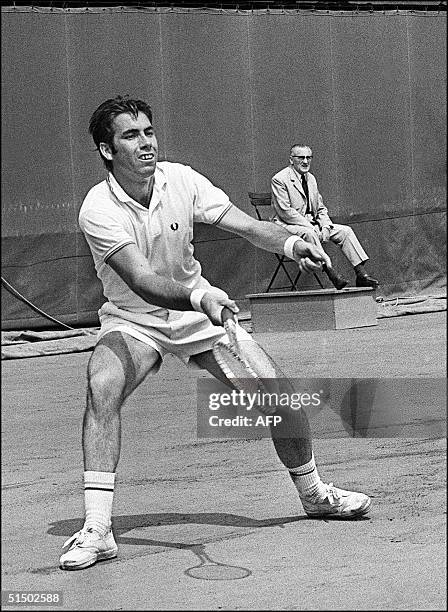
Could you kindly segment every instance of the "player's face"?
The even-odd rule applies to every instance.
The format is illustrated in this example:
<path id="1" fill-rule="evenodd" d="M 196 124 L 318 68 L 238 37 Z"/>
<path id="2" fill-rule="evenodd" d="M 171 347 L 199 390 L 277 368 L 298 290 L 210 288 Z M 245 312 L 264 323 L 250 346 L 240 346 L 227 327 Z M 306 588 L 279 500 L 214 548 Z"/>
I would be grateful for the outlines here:
<path id="1" fill-rule="evenodd" d="M 158 145 L 153 126 L 147 116 L 143 113 L 139 112 L 136 118 L 126 112 L 116 116 L 113 122 L 114 134 L 113 141 L 114 149 L 108 148 L 110 157 L 113 164 L 113 170 L 117 175 L 124 174 L 137 178 L 150 178 L 155 171 L 158 153 Z"/>
<path id="2" fill-rule="evenodd" d="M 311 163 L 312 155 L 312 151 L 307 147 L 297 147 L 292 150 L 290 160 L 294 168 L 298 173 L 303 174 L 309 171 Z"/>

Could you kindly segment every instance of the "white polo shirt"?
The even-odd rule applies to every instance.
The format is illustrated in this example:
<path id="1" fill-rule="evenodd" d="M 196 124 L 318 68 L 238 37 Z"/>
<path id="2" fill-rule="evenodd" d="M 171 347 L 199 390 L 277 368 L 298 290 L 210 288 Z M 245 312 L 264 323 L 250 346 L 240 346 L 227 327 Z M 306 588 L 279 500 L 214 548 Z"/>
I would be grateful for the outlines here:
<path id="1" fill-rule="evenodd" d="M 135 294 L 107 263 L 107 258 L 125 245 L 134 243 L 148 260 L 153 272 L 190 288 L 211 286 L 201 275 L 201 266 L 194 256 L 194 248 L 192 244 L 194 222 L 217 224 L 232 206 L 228 196 L 203 176 L 190 167 L 177 163 L 163 161 L 157 163 L 152 197 L 148 209 L 131 198 L 120 186 L 110 172 L 108 178 L 92 188 L 84 199 L 79 215 L 79 223 L 91 250 L 97 274 L 103 285 L 103 291 L 107 300 L 119 308 L 133 312 L 152 312 L 161 310 L 159 306 L 151 305 Z"/>

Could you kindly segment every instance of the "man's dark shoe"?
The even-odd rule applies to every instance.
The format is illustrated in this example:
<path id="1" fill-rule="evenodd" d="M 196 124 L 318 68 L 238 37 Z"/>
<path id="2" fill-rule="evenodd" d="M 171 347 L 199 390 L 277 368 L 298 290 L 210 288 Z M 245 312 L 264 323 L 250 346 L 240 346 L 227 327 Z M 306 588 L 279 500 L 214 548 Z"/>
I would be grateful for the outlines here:
<path id="1" fill-rule="evenodd" d="M 356 277 L 356 286 L 359 287 L 370 287 L 377 288 L 379 285 L 379 281 L 365 273 L 366 274 L 358 275 Z"/>
<path id="2" fill-rule="evenodd" d="M 340 290 L 344 288 L 348 283 L 348 281 L 344 278 L 338 275 L 334 269 L 325 265 L 324 267 L 323 265 L 323 270 L 327 275 L 330 280 L 336 289 Z"/>

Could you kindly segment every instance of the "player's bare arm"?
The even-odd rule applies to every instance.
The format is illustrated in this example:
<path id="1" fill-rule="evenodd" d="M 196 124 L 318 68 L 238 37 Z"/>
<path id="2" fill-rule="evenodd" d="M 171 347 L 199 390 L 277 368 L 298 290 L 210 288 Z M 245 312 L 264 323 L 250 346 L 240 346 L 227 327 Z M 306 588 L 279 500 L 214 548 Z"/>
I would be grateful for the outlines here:
<path id="1" fill-rule="evenodd" d="M 148 303 L 170 309 L 183 311 L 192 310 L 191 296 L 192 290 L 177 282 L 156 274 L 151 270 L 148 261 L 135 244 L 128 244 L 108 258 L 107 262 L 112 268 L 129 287 L 133 291 Z M 220 325 L 222 308 L 226 306 L 236 313 L 238 309 L 234 301 L 212 292 L 207 291 L 200 300 L 202 309 L 215 325 Z"/>
<path id="2" fill-rule="evenodd" d="M 217 225 L 222 229 L 234 233 L 244 238 L 256 246 L 268 251 L 283 254 L 286 240 L 292 236 L 285 228 L 268 221 L 259 221 L 251 217 L 235 206 L 232 206 Z M 331 261 L 327 254 L 322 249 L 299 238 L 295 242 L 293 248 L 293 255 L 299 266 L 302 271 L 313 272 L 318 271 L 323 263 L 331 266 Z"/>

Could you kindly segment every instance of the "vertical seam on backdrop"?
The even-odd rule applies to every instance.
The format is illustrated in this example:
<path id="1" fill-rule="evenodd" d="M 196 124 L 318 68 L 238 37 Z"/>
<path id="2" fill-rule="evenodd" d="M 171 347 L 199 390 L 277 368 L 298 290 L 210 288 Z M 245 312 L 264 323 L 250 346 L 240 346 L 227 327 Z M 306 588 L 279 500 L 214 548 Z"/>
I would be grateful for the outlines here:
<path id="1" fill-rule="evenodd" d="M 250 106 L 250 120 L 251 142 L 252 176 L 252 181 L 253 189 L 256 190 L 255 179 L 255 133 L 254 110 L 253 81 L 253 71 L 251 50 L 250 31 L 250 16 L 248 13 L 246 20 L 247 47 L 248 53 L 249 88 Z"/>
<path id="2" fill-rule="evenodd" d="M 338 169 L 338 150 L 337 129 L 336 127 L 337 123 L 336 119 L 337 113 L 336 104 L 335 81 L 335 65 L 333 51 L 333 41 L 332 20 L 330 17 L 329 22 L 330 59 L 331 73 L 332 105 L 333 109 L 332 116 L 333 114 L 333 143 L 335 160 L 334 158 L 334 167 Z M 342 206 L 340 194 L 339 177 L 339 173 L 336 171 L 336 200 L 338 204 L 338 213 L 342 214 Z"/>
<path id="3" fill-rule="evenodd" d="M 161 86 L 161 102 L 162 128 L 164 136 L 164 154 L 163 159 L 167 160 L 168 156 L 167 143 L 168 137 L 166 123 L 165 100 L 164 68 L 163 55 L 163 48 L 162 25 L 162 14 L 160 11 L 158 16 L 159 34 L 159 54 L 160 58 Z"/>
<path id="4" fill-rule="evenodd" d="M 415 222 L 415 187 L 414 164 L 414 131 L 412 107 L 412 90 L 411 69 L 410 46 L 409 23 L 409 15 L 406 15 L 405 23 L 406 27 L 407 63 L 408 79 L 408 96 L 409 118 L 410 142 L 411 182 L 411 208 L 413 213 L 412 220 L 412 226 L 413 240 L 415 244 L 415 231 L 416 227 Z M 412 280 L 415 280 L 415 250 L 412 248 L 412 260 L 411 264 L 412 274 Z"/>
<path id="5" fill-rule="evenodd" d="M 249 83 L 250 116 L 251 150 L 252 172 L 252 189 L 256 192 L 255 175 L 255 132 L 254 109 L 253 78 L 253 72 L 251 48 L 250 26 L 251 24 L 249 12 L 246 17 L 246 27 L 247 47 L 248 61 Z M 255 279 L 258 279 L 259 269 L 257 255 L 254 258 L 254 275 Z"/>
<path id="6" fill-rule="evenodd" d="M 65 59 L 66 69 L 68 118 L 69 140 L 71 186 L 73 211 L 75 214 L 75 220 L 77 217 L 76 212 L 75 191 L 74 168 L 73 145 L 72 114 L 70 77 L 68 51 L 69 42 L 68 15 L 65 13 L 64 18 L 65 40 Z M 78 251 L 79 241 L 77 227 L 75 223 L 75 251 L 76 255 L 75 278 L 75 297 L 76 321 L 78 321 L 79 311 L 79 289 L 78 285 L 79 279 L 79 264 Z"/>

